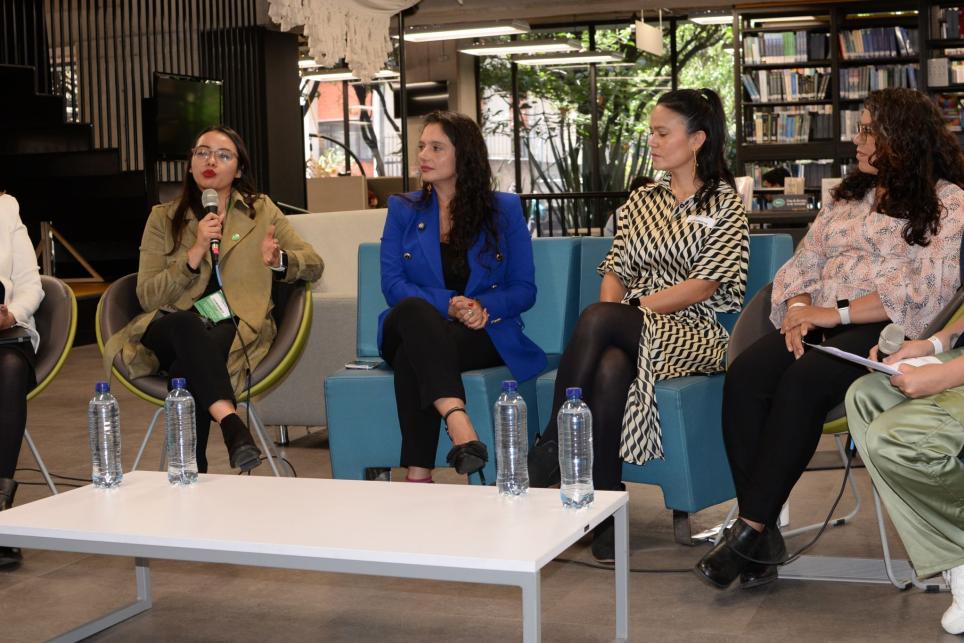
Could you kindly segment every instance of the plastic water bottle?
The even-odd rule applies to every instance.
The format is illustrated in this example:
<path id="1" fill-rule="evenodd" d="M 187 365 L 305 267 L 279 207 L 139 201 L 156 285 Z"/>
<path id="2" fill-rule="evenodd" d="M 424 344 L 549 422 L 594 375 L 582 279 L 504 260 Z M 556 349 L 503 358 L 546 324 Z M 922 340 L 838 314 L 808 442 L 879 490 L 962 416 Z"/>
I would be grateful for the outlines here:
<path id="1" fill-rule="evenodd" d="M 187 485 L 195 483 L 198 477 L 198 470 L 196 456 L 197 436 L 195 418 L 195 400 L 186 388 L 186 379 L 174 377 L 171 381 L 171 390 L 165 400 L 166 449 L 168 465 L 168 480 L 173 485 Z"/>
<path id="2" fill-rule="evenodd" d="M 121 460 L 121 434 L 118 402 L 110 392 L 109 383 L 101 381 L 96 384 L 94 396 L 89 403 L 88 415 L 89 442 L 92 461 L 92 481 L 95 487 L 109 488 L 116 487 L 121 483 L 123 476 Z"/>
<path id="3" fill-rule="evenodd" d="M 566 507 L 578 508 L 588 506 L 594 500 L 594 491 L 592 478 L 593 456 L 592 415 L 588 407 L 581 399 L 582 390 L 577 387 L 566 388 L 567 401 L 561 407 L 557 417 L 559 440 L 559 461 L 561 477 L 561 500 Z"/>
<path id="4" fill-rule="evenodd" d="M 502 393 L 494 404 L 495 434 L 497 457 L 497 476 L 496 485 L 500 495 L 517 496 L 526 494 L 529 488 L 529 478 L 527 466 L 527 448 L 528 444 L 527 421 L 527 404 L 517 390 L 518 385 L 515 380 L 507 380 L 502 383 Z"/>

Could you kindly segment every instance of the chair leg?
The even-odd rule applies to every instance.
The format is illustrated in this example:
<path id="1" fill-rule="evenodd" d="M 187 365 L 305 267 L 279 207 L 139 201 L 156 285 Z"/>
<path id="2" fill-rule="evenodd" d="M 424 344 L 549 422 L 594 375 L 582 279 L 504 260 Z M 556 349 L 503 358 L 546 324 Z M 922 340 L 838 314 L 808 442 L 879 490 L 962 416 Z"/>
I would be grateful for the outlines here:
<path id="1" fill-rule="evenodd" d="M 151 435 L 160 415 L 164 411 L 163 407 L 159 407 L 155 413 L 148 427 L 147 431 L 136 456 L 132 469 L 133 470 L 137 469 Z M 165 458 L 166 456 L 166 449 L 162 449 L 162 458 Z M 164 460 L 162 461 L 160 469 L 163 470 Z"/>
<path id="2" fill-rule="evenodd" d="M 24 437 L 42 475 L 52 494 L 56 495 L 59 493 L 57 488 L 54 483 L 44 462 L 30 435 L 28 430 L 25 430 Z"/>
<path id="3" fill-rule="evenodd" d="M 674 538 L 677 543 L 688 546 L 693 546 L 695 543 L 692 538 L 691 526 L 688 513 L 683 511 L 673 510 L 673 516 Z"/>
<path id="4" fill-rule="evenodd" d="M 853 520 L 860 510 L 861 504 L 861 499 L 855 478 L 852 468 L 848 479 L 848 484 L 855 503 L 853 508 L 849 513 L 844 516 L 832 519 L 828 524 L 828 528 L 842 526 Z M 782 531 L 783 537 L 789 537 L 808 532 L 818 530 L 823 526 L 823 522 L 819 522 L 790 530 Z M 844 434 L 834 434 L 835 442 L 843 465 L 845 466 L 848 458 L 846 451 L 846 444 L 840 439 Z"/>
<path id="5" fill-rule="evenodd" d="M 897 579 L 893 567 L 888 538 L 884 518 L 884 514 L 879 495 L 875 487 L 873 491 L 874 502 L 882 548 L 883 552 L 884 564 L 888 579 L 897 588 L 901 590 L 905 590 L 913 586 L 928 592 L 939 592 L 942 588 L 942 584 L 938 581 L 934 583 L 922 583 L 913 575 L 907 579 Z"/>
<path id="6" fill-rule="evenodd" d="M 290 445 L 288 430 L 288 426 L 284 424 L 278 425 L 278 440 L 277 444 L 282 447 Z"/>
<path id="7" fill-rule="evenodd" d="M 277 477 L 289 477 L 283 475 L 276 464 L 282 460 L 271 442 L 267 439 L 264 427 L 253 405 L 248 402 L 242 402 L 237 406 L 246 406 L 251 419 L 249 429 L 253 430 L 255 435 L 266 455 L 267 460 L 272 470 L 273 474 Z"/>

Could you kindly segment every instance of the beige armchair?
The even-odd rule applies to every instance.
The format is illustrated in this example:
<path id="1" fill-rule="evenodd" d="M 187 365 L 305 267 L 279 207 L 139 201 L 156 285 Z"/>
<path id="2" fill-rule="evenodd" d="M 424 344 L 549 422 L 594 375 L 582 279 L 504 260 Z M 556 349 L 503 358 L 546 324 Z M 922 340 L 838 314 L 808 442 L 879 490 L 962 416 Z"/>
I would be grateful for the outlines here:
<path id="1" fill-rule="evenodd" d="M 344 367 L 345 363 L 355 358 L 356 335 L 357 251 L 360 243 L 380 241 L 387 209 L 289 215 L 289 221 L 303 238 L 315 248 L 325 262 L 324 276 L 312 287 L 313 318 L 308 342 L 298 361 L 280 384 L 256 401 L 262 421 L 268 425 L 322 426 L 327 424 L 323 391 L 325 377 Z"/>

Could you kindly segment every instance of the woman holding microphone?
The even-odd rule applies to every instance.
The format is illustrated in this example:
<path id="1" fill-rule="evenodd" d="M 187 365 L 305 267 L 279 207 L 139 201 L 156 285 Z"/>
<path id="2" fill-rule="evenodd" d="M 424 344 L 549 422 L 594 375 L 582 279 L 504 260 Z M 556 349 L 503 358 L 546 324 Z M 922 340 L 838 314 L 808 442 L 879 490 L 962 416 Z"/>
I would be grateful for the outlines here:
<path id="1" fill-rule="evenodd" d="M 260 464 L 260 452 L 236 410 L 235 395 L 244 389 L 246 378 L 268 351 L 276 333 L 271 300 L 272 281 L 317 280 L 324 264 L 312 247 L 301 239 L 269 197 L 255 191 L 250 159 L 244 142 L 234 130 L 220 125 L 201 132 L 192 148 L 180 198 L 154 207 L 146 225 L 140 249 L 137 295 L 145 312 L 109 339 L 104 355 L 107 372 L 118 351 L 133 378 L 161 371 L 172 377 L 184 377 L 196 401 L 198 470 L 207 472 L 206 447 L 211 419 L 219 424 L 232 466 L 246 472 Z M 206 303 L 221 304 L 230 311 L 226 315 L 214 313 Z"/>

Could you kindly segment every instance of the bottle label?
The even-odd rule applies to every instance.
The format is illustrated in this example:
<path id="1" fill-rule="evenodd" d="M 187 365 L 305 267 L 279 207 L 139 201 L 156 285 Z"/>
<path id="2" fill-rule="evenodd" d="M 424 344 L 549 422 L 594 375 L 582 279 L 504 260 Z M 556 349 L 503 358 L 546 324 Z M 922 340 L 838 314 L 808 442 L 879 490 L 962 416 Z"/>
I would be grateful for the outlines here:
<path id="1" fill-rule="evenodd" d="M 231 315 L 226 299 L 222 291 L 218 291 L 195 302 L 194 306 L 200 314 L 212 322 L 217 323 L 229 318 Z"/>

